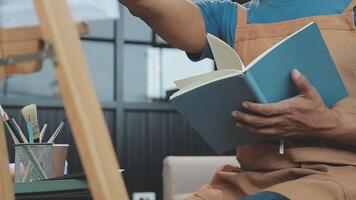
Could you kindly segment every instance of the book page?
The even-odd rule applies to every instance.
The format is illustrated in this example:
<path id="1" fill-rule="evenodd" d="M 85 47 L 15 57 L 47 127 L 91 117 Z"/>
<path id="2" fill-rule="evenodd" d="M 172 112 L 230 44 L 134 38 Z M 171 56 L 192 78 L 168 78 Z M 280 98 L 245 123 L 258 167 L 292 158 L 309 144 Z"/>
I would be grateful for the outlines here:
<path id="1" fill-rule="evenodd" d="M 179 80 L 175 81 L 175 83 L 178 89 L 182 89 L 194 84 L 201 84 L 217 78 L 218 77 L 224 76 L 236 72 L 236 70 L 220 70 L 216 71 L 210 72 L 195 76 L 184 79 Z"/>
<path id="2" fill-rule="evenodd" d="M 210 47 L 213 54 L 214 59 L 216 63 L 218 70 L 229 69 L 234 69 L 238 70 L 243 71 L 244 67 L 244 65 L 242 61 L 236 51 L 223 41 L 215 36 L 210 34 L 206 34 L 207 39 Z"/>
<path id="3" fill-rule="evenodd" d="M 205 74 L 199 78 L 199 76 L 194 78 L 194 82 L 190 82 L 190 80 L 186 80 L 186 82 L 185 83 L 183 78 L 183 85 L 182 82 L 178 84 L 185 86 L 177 92 L 176 92 L 169 98 L 171 99 L 195 89 L 208 84 L 227 78 L 240 75 L 241 73 L 239 70 L 229 69 L 226 70 L 216 71 Z M 185 84 L 189 82 L 191 84 Z"/>

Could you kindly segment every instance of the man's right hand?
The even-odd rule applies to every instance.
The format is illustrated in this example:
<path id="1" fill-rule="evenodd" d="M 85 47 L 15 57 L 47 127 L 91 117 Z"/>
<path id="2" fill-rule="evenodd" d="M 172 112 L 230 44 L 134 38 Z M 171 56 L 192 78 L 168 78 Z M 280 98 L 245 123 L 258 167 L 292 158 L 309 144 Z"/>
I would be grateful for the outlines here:
<path id="1" fill-rule="evenodd" d="M 171 45 L 175 47 L 191 53 L 198 53 L 202 51 L 206 43 L 205 34 L 205 27 L 203 18 L 197 6 L 188 0 L 120 0 L 125 6 L 129 8 L 130 12 L 134 15 L 141 18 L 143 20 L 157 33 Z"/>

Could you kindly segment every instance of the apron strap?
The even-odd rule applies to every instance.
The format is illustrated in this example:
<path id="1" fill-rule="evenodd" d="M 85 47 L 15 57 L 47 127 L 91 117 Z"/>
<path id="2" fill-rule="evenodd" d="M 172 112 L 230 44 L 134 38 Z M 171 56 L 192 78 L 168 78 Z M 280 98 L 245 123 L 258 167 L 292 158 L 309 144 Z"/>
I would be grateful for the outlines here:
<path id="1" fill-rule="evenodd" d="M 246 26 L 247 28 L 247 9 L 243 6 L 237 3 L 236 2 L 237 8 L 237 20 L 235 34 L 235 42 L 234 46 L 236 47 L 237 41 L 239 41 L 242 36 L 244 35 L 244 30 Z"/>
<path id="2" fill-rule="evenodd" d="M 353 9 L 356 5 L 356 0 L 351 0 L 350 4 L 349 4 L 343 12 L 344 13 L 353 12 Z"/>
<path id="3" fill-rule="evenodd" d="M 237 4 L 237 22 L 236 27 L 245 27 L 247 24 L 247 10 L 244 6 L 237 3 L 236 6 Z"/>

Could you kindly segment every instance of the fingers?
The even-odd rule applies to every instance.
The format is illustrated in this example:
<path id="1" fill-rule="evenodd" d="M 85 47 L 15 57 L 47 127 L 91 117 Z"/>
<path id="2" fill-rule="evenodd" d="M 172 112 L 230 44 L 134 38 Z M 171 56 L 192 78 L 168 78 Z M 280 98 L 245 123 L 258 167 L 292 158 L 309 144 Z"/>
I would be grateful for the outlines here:
<path id="1" fill-rule="evenodd" d="M 301 94 L 307 94 L 314 93 L 315 91 L 314 87 L 310 84 L 306 77 L 300 73 L 297 69 L 293 69 L 291 75 L 293 81 Z"/>
<path id="2" fill-rule="evenodd" d="M 305 133 L 300 132 L 291 130 L 288 130 L 288 128 L 282 126 L 274 127 L 255 127 L 249 124 L 242 122 L 236 122 L 235 125 L 240 128 L 243 128 L 247 130 L 252 133 L 273 139 L 278 139 L 297 138 L 301 138 L 306 137 Z"/>
<path id="3" fill-rule="evenodd" d="M 264 136 L 269 137 L 275 138 L 279 138 L 280 136 L 285 134 L 287 132 L 280 127 L 256 127 L 252 125 L 242 122 L 236 122 L 236 124 L 235 125 L 240 128 L 243 128 L 252 133 L 253 133 Z"/>
<path id="4" fill-rule="evenodd" d="M 289 112 L 289 107 L 290 107 L 286 101 L 282 101 L 277 103 L 261 104 L 259 103 L 247 102 L 247 101 L 242 103 L 242 107 L 257 114 L 265 116 L 272 116 L 285 114 Z"/>
<path id="5" fill-rule="evenodd" d="M 282 123 L 282 119 L 279 117 L 266 117 L 249 114 L 238 111 L 234 111 L 232 114 L 238 121 L 251 125 L 255 127 L 261 127 L 274 126 Z"/>
<path id="6" fill-rule="evenodd" d="M 282 136 L 287 133 L 287 129 L 284 124 L 283 120 L 280 116 L 270 117 L 259 116 L 245 113 L 239 111 L 235 111 L 231 114 L 238 120 L 235 124 L 237 127 L 246 129 L 247 130 L 252 133 L 273 138 L 277 138 Z"/>

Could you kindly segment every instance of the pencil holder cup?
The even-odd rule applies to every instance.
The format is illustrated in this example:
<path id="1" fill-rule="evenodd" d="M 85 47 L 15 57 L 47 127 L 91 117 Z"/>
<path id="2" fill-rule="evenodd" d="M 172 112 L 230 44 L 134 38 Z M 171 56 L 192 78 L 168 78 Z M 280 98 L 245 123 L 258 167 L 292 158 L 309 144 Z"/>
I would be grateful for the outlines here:
<path id="1" fill-rule="evenodd" d="M 44 143 L 42 144 L 15 144 L 15 182 L 31 182 L 35 181 L 42 180 L 52 177 L 53 167 L 53 144 Z"/>
<path id="2" fill-rule="evenodd" d="M 53 144 L 53 158 L 52 167 L 53 165 L 52 177 L 56 177 L 63 176 L 66 170 L 65 161 L 66 163 L 67 154 L 69 146 L 68 144 Z"/>

